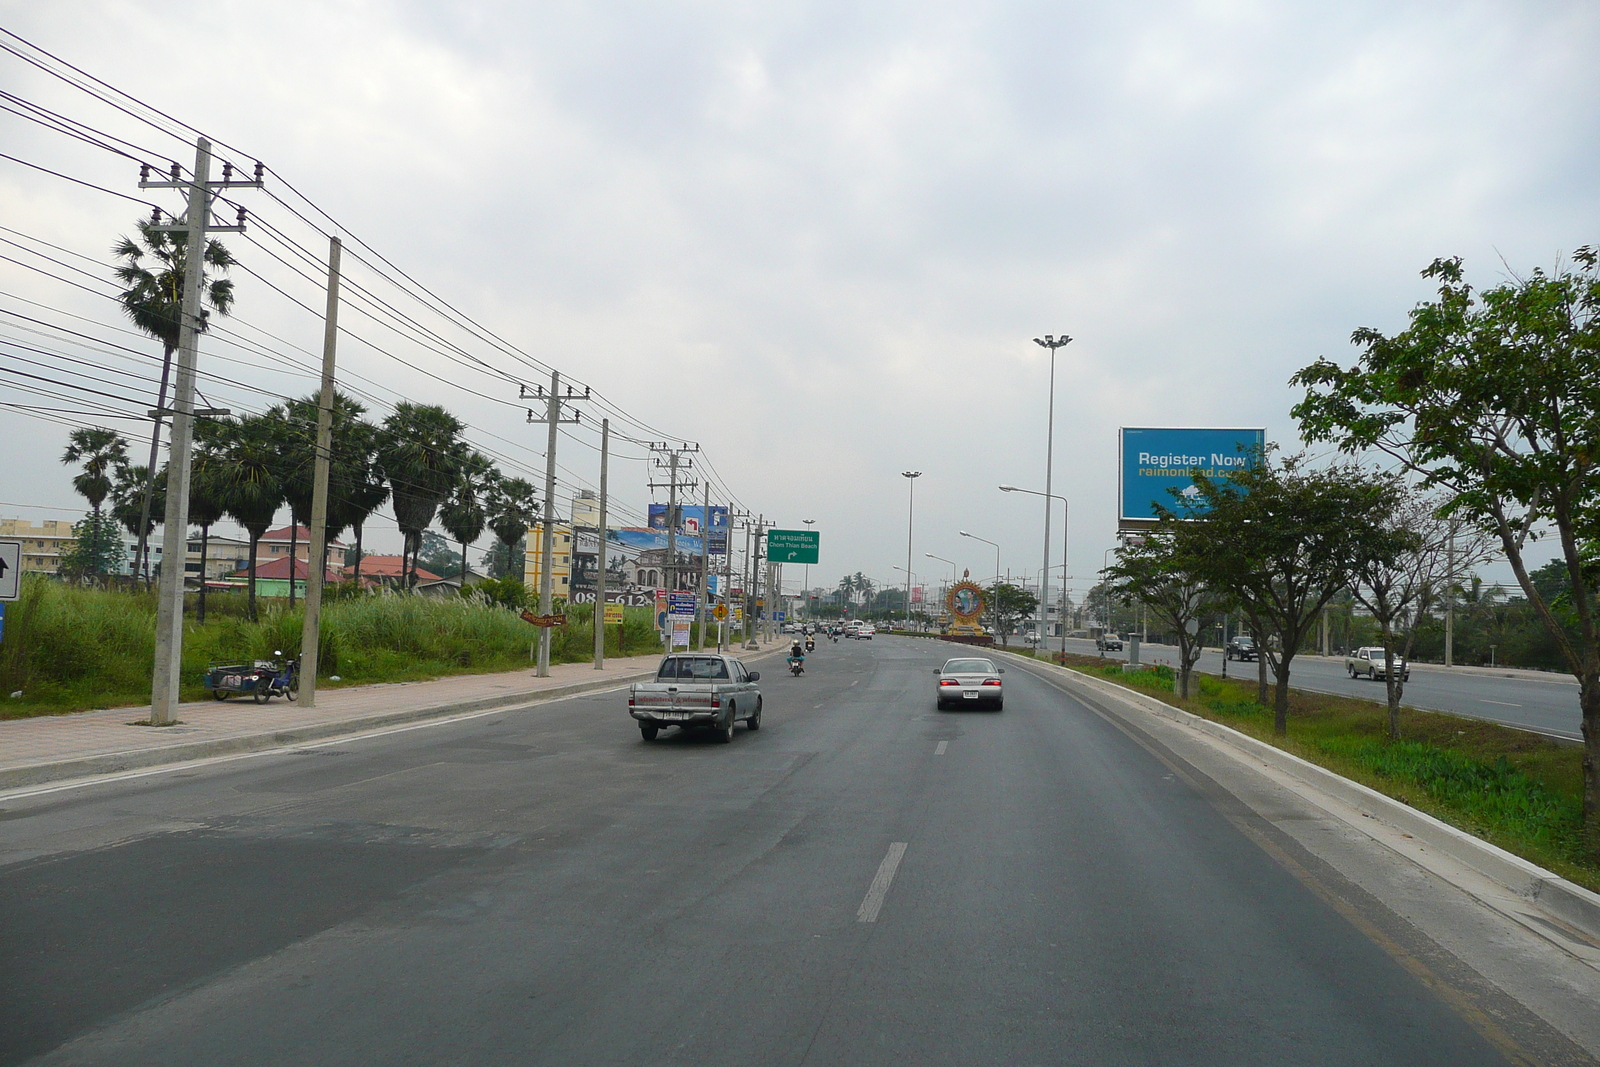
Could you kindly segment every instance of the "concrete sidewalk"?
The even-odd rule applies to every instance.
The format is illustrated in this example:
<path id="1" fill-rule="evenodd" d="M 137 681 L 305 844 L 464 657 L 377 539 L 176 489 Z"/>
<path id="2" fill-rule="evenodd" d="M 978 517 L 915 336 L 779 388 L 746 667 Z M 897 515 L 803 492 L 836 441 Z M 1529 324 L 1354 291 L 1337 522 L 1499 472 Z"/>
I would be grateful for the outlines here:
<path id="1" fill-rule="evenodd" d="M 403 723 L 510 706 L 627 684 L 652 676 L 662 657 L 660 653 L 607 660 L 604 670 L 595 670 L 592 663 L 552 664 L 550 678 L 538 678 L 532 669 L 492 674 L 455 676 L 420 682 L 369 685 L 319 690 L 315 709 L 277 698 L 259 706 L 252 700 L 203 701 L 180 704 L 178 725 L 156 728 L 133 725 L 134 720 L 148 717 L 148 707 L 125 707 L 72 714 L 0 721 L 0 790 L 285 746 Z M 765 643 L 759 651 L 734 650 L 741 658 L 754 659 L 787 647 L 787 640 Z"/>

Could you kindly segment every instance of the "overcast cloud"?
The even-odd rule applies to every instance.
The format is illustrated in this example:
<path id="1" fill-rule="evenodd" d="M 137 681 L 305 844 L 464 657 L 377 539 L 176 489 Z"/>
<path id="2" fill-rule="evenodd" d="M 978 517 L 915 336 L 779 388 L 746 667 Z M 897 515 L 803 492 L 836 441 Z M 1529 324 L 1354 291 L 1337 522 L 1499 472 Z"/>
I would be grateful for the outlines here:
<path id="1" fill-rule="evenodd" d="M 1034 574 L 1041 552 L 1039 502 L 998 493 L 999 482 L 1043 488 L 1048 354 L 1029 340 L 1050 331 L 1076 338 L 1058 357 L 1055 490 L 1071 496 L 1074 588 L 1086 589 L 1114 532 L 1116 432 L 1120 425 L 1265 425 L 1269 438 L 1294 447 L 1289 375 L 1322 354 L 1347 361 L 1354 327 L 1393 329 L 1429 290 L 1417 272 L 1436 256 L 1462 255 L 1479 283 L 1552 263 L 1579 244 L 1600 242 L 1600 8 L 1592 3 L 919 3 L 0 3 L 0 25 L 266 162 L 397 264 L 497 332 L 683 440 L 698 440 L 743 502 L 791 527 L 815 518 L 825 546 L 813 585 L 856 571 L 898 583 L 906 551 L 906 469 L 918 469 L 914 569 L 938 581 L 932 551 L 986 576 L 994 552 L 957 534 L 962 527 L 1002 544 L 1002 567 Z M 0 224 L 98 257 L 141 210 L 0 160 Z M 12 452 L 0 484 L 0 514 L 44 518 L 79 506 L 57 461 L 67 428 L 4 412 L 0 428 Z M 543 447 L 519 409 L 450 388 L 349 343 L 340 363 L 405 395 L 449 404 L 480 432 Z M 136 175 L 127 163 L 8 118 L 0 127 L 9 152 L 131 194 Z M 247 276 L 239 277 L 239 316 L 317 352 L 321 324 Z M 0 263 L 0 289 L 107 322 L 116 317 L 93 299 Z M 106 117 L 42 75 L 6 58 L 0 87 L 72 113 Z M 630 460 L 615 467 L 615 492 L 642 511 L 646 467 Z M 271 267 L 244 238 L 235 252 L 315 307 L 315 289 Z M 481 392 L 514 398 L 514 390 L 440 362 L 423 366 Z M 312 385 L 250 370 L 251 380 L 296 396 Z M 594 452 L 572 446 L 562 463 L 593 479 Z"/>

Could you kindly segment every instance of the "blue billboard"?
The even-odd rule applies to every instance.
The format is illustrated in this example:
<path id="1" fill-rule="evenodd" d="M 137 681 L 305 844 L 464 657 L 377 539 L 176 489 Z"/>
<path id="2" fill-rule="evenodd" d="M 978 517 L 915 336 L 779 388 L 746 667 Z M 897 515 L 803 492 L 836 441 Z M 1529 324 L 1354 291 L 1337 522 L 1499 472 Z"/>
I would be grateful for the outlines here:
<path id="1" fill-rule="evenodd" d="M 1198 496 L 1190 471 L 1198 467 L 1207 478 L 1218 479 L 1250 465 L 1265 442 L 1264 428 L 1124 428 L 1120 429 L 1119 523 L 1148 523 L 1158 518 L 1158 506 L 1182 515 L 1181 500 Z"/>
<path id="2" fill-rule="evenodd" d="M 677 508 L 677 521 L 670 525 L 675 525 L 679 533 L 698 538 L 703 534 L 708 538 L 710 554 L 723 555 L 727 553 L 727 544 L 729 512 L 726 506 L 713 506 L 708 509 L 702 505 L 680 504 Z M 648 505 L 648 523 L 650 528 L 664 531 L 669 527 L 668 505 L 653 503 Z"/>

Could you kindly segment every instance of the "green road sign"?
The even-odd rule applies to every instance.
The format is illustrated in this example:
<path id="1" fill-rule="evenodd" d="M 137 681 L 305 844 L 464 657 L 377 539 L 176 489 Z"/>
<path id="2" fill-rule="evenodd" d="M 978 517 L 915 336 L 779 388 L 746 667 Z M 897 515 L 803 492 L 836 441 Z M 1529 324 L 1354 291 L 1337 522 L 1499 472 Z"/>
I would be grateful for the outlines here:
<path id="1" fill-rule="evenodd" d="M 773 562 L 786 563 L 814 564 L 818 563 L 820 533 L 808 530 L 785 530 L 773 529 L 768 532 L 768 559 Z"/>

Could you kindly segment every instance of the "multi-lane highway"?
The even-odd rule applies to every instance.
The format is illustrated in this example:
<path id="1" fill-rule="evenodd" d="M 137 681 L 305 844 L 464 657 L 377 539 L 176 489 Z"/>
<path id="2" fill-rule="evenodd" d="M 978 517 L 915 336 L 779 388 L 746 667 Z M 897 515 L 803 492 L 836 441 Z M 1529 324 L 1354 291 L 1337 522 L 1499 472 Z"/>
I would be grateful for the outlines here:
<path id="1" fill-rule="evenodd" d="M 1404 687 L 1403 704 L 1417 708 L 1441 711 L 1500 722 L 1560 738 L 1581 740 L 1581 715 L 1576 681 L 1569 675 L 1443 667 L 1417 663 Z M 1386 701 L 1383 682 L 1349 677 L 1341 659 L 1299 655 L 1291 664 L 1291 685 L 1311 691 L 1353 696 L 1380 702 Z M 1144 663 L 1177 662 L 1177 647 L 1143 644 L 1140 658 Z M 1224 665 L 1220 652 L 1211 649 L 1203 654 L 1197 666 L 1206 673 L 1221 674 Z M 1257 663 L 1233 661 L 1226 664 L 1229 676 L 1255 678 Z M 1068 638 L 1067 651 L 1083 655 L 1099 656 L 1092 641 Z M 1106 653 L 1107 657 L 1127 660 L 1127 651 Z M 1059 638 L 1048 642 L 1052 650 L 1059 648 Z"/>
<path id="2" fill-rule="evenodd" d="M 1564 964 L 1511 927 L 1489 929 L 1478 904 L 1275 792 L 1253 809 L 1158 741 L 1025 669 L 1010 669 L 1004 712 L 936 712 L 931 671 L 949 647 L 909 638 L 823 645 L 799 679 L 766 662 L 764 727 L 724 745 L 682 734 L 642 743 L 616 691 L 78 788 L 28 789 L 0 798 L 0 1063 L 113 1065 L 628 1064 L 1238 1064 L 1465 1065 L 1589 1061 L 1576 1045 L 1473 969 L 1518 960 L 1513 977 Z M 1365 890 L 1310 849 L 1341 847 L 1377 874 Z M 1391 882 L 1409 903 L 1391 907 L 1378 897 Z"/>

